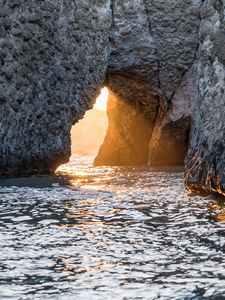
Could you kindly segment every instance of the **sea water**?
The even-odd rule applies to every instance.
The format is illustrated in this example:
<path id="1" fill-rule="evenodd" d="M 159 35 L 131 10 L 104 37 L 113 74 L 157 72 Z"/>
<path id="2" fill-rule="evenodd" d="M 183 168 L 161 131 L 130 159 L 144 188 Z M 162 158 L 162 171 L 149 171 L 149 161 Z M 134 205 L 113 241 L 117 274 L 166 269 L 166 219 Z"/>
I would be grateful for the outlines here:
<path id="1" fill-rule="evenodd" d="M 223 200 L 212 196 L 205 197 L 188 195 L 183 183 L 183 173 L 179 170 L 154 170 L 144 167 L 92 167 L 92 158 L 75 156 L 70 163 L 61 167 L 55 176 L 36 176 L 27 178 L 0 180 L 0 299 L 45 299 L 62 300 L 84 299 L 225 299 L 225 206 Z"/>

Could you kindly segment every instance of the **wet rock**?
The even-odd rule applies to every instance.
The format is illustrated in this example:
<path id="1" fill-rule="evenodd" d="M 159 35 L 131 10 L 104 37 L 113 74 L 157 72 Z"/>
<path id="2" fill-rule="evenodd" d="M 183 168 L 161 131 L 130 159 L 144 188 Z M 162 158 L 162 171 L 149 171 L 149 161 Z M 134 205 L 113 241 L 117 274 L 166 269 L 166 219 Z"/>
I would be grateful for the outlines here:
<path id="1" fill-rule="evenodd" d="M 224 30 L 225 26 L 224 15 L 225 3 L 222 1 L 205 1 L 202 10 L 202 18 L 200 30 L 201 43 L 199 48 L 197 94 L 196 110 L 193 116 L 193 125 L 189 149 L 186 164 L 186 184 L 189 189 L 193 191 L 214 192 L 225 195 L 225 174 L 224 170 L 225 162 L 225 117 L 224 119 L 225 109 L 224 105 L 225 97 L 224 89 L 225 77 L 225 62 L 224 64 L 225 53 L 223 47 L 225 40 Z"/>

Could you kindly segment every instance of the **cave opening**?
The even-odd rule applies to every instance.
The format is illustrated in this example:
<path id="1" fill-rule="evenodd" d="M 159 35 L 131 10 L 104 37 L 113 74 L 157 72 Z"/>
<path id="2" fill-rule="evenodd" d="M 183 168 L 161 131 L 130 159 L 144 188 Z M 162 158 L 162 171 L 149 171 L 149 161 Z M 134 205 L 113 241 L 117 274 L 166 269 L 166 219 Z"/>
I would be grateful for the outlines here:
<path id="1" fill-rule="evenodd" d="M 92 157 L 94 166 L 136 166 L 147 165 L 155 167 L 170 166 L 179 166 L 184 165 L 184 161 L 187 153 L 189 141 L 190 125 L 189 117 L 181 116 L 174 118 L 172 111 L 167 111 L 160 100 L 158 96 L 153 94 L 149 88 L 149 84 L 142 78 L 129 74 L 117 74 L 108 75 L 107 81 L 95 103 L 92 110 L 88 110 L 82 119 L 72 127 L 71 134 L 71 149 L 72 155 L 85 156 Z"/>
<path id="2" fill-rule="evenodd" d="M 71 156 L 92 157 L 94 166 L 118 166 L 147 165 L 148 159 L 148 153 L 149 143 L 152 131 L 151 125 L 148 119 L 147 114 L 142 112 L 140 108 L 120 97 L 118 93 L 113 92 L 106 86 L 101 89 L 101 94 L 97 98 L 93 107 L 93 109 L 87 111 L 82 119 L 71 128 Z"/>
<path id="3" fill-rule="evenodd" d="M 107 109 L 107 114 L 109 123 L 104 140 L 94 161 L 94 166 L 129 166 L 146 165 L 148 161 L 148 152 L 150 139 L 152 131 L 151 124 L 146 114 L 137 107 L 134 103 L 127 101 L 117 93 L 113 92 L 110 88 Z"/>
<path id="4" fill-rule="evenodd" d="M 187 154 L 189 142 L 190 128 L 190 118 L 187 112 L 180 112 L 180 106 L 179 101 L 182 101 L 182 96 L 175 105 L 170 105 L 167 98 L 158 91 L 151 89 L 151 83 L 148 77 L 139 74 L 132 71 L 127 70 L 122 72 L 116 72 L 112 71 L 108 74 L 107 85 L 109 88 L 109 95 L 107 112 L 109 124 L 104 141 L 94 162 L 94 166 L 135 166 L 146 165 L 154 167 L 180 166 L 184 166 L 185 159 Z"/>
<path id="5" fill-rule="evenodd" d="M 103 142 L 106 132 L 108 125 L 108 119 L 106 113 L 109 91 L 107 87 L 102 87 L 100 94 L 95 101 L 95 103 L 92 109 L 87 111 L 82 119 L 72 127 L 71 132 L 71 152 L 72 156 L 83 156 L 96 157 L 100 147 Z"/>

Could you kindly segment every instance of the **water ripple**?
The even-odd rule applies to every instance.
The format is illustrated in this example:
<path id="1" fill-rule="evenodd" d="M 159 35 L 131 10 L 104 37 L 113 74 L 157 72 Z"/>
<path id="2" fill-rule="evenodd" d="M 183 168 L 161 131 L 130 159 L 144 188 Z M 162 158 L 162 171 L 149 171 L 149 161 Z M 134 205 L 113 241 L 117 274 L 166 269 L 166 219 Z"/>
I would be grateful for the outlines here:
<path id="1" fill-rule="evenodd" d="M 35 177 L 23 179 L 0 180 L 0 286 L 0 299 L 145 299 L 224 299 L 225 291 L 225 229 L 225 205 L 223 201 L 212 197 L 188 196 L 183 185 L 183 173 L 175 170 L 169 172 L 152 170 L 147 168 L 106 168 L 93 168 L 89 159 L 76 159 L 60 169 L 57 176 L 47 177 Z"/>

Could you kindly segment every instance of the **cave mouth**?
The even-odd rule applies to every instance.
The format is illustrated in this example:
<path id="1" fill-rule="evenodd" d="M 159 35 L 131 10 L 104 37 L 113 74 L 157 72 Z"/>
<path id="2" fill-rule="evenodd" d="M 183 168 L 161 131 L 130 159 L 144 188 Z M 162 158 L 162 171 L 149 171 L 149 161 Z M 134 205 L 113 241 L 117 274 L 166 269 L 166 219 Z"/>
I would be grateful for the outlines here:
<path id="1" fill-rule="evenodd" d="M 141 112 L 139 108 L 125 100 L 120 98 L 119 95 L 111 91 L 107 86 L 102 87 L 100 95 L 96 100 L 93 109 L 87 111 L 82 119 L 71 128 L 71 152 L 72 156 L 90 157 L 94 159 L 93 162 L 94 166 L 118 166 L 147 165 L 148 159 L 149 143 L 152 131 L 151 125 L 145 113 Z"/>
<path id="2" fill-rule="evenodd" d="M 107 109 L 107 113 L 109 124 L 104 141 L 100 148 L 97 156 L 94 161 L 94 166 L 151 166 L 156 167 L 173 166 L 184 166 L 184 163 L 188 148 L 190 128 L 190 119 L 184 114 L 177 114 L 177 107 L 169 106 L 166 98 L 157 94 L 157 92 L 151 89 L 151 83 L 148 78 L 132 71 L 127 70 L 119 72 L 110 71 L 107 75 L 107 85 L 109 89 L 109 95 Z"/>
<path id="3" fill-rule="evenodd" d="M 132 103 L 121 97 L 110 89 L 107 107 L 107 113 L 109 125 L 104 140 L 94 161 L 94 166 L 132 166 L 147 165 L 148 160 L 149 144 L 152 132 L 151 123 L 148 119 L 145 113 Z"/>
<path id="4" fill-rule="evenodd" d="M 174 119 L 172 112 L 164 109 L 158 96 L 152 94 L 149 88 L 149 84 L 142 78 L 136 76 L 120 74 L 109 74 L 106 86 L 101 89 L 101 94 L 96 100 L 93 109 L 87 111 L 83 119 L 73 126 L 71 132 L 71 149 L 72 155 L 85 156 L 94 157 L 93 166 L 150 166 L 154 167 L 183 166 L 188 149 L 190 128 L 190 122 L 189 117 L 180 116 Z"/>
<path id="5" fill-rule="evenodd" d="M 87 111 L 82 119 L 72 127 L 71 132 L 71 156 L 95 157 L 97 156 L 99 149 L 104 140 L 108 126 L 108 120 L 106 112 L 109 93 L 108 88 L 104 86 L 101 90 L 100 95 L 96 98 L 95 103 L 92 109 Z"/>

